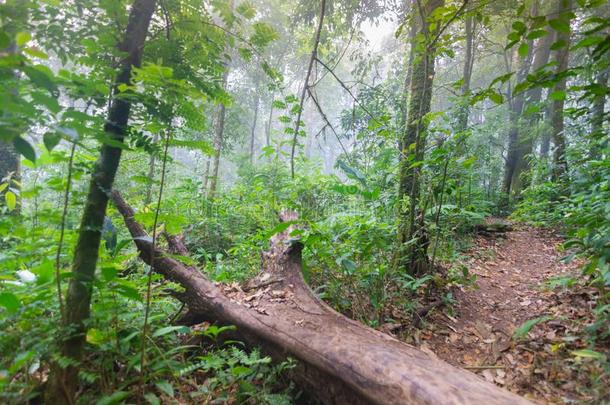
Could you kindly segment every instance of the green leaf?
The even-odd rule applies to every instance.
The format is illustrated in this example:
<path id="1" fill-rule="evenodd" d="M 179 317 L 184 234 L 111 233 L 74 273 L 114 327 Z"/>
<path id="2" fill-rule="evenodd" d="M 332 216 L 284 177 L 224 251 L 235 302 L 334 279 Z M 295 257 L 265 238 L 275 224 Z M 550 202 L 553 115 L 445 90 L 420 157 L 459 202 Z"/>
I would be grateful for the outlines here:
<path id="1" fill-rule="evenodd" d="M 130 392 L 126 391 L 117 391 L 113 393 L 113 394 L 105 396 L 99 399 L 96 403 L 96 405 L 111 405 L 120 404 L 124 399 L 128 398 L 131 394 Z"/>
<path id="2" fill-rule="evenodd" d="M 25 48 L 23 51 L 30 56 L 42 59 L 48 59 L 48 55 L 38 49 L 29 47 L 31 48 Z"/>
<path id="3" fill-rule="evenodd" d="M 5 198 L 6 204 L 9 210 L 9 211 L 13 211 L 16 207 L 16 200 L 17 202 L 16 195 L 11 191 L 7 191 L 4 196 Z"/>
<path id="4" fill-rule="evenodd" d="M 2 306 L 10 313 L 15 313 L 21 306 L 20 302 L 15 294 L 8 292 L 2 292 L 0 295 L 0 306 Z"/>
<path id="5" fill-rule="evenodd" d="M 498 104 L 502 104 L 504 100 L 502 94 L 501 94 L 497 92 L 491 92 L 489 95 L 489 97 L 494 103 Z"/>
<path id="6" fill-rule="evenodd" d="M 534 30 L 527 34 L 526 39 L 531 40 L 537 39 L 545 36 L 549 34 L 548 31 L 547 31 L 543 29 L 537 29 L 539 30 Z"/>
<path id="7" fill-rule="evenodd" d="M 561 19 L 552 19 L 548 21 L 550 27 L 559 32 L 564 33 L 570 33 L 570 26 L 569 22 L 566 21 Z"/>
<path id="8" fill-rule="evenodd" d="M 280 233 L 286 230 L 290 226 L 294 224 L 298 223 L 298 221 L 285 221 L 287 222 L 283 222 L 279 223 L 273 228 L 264 234 L 264 239 L 268 239 L 275 235 L 275 234 Z"/>
<path id="9" fill-rule="evenodd" d="M 20 137 L 13 138 L 13 144 L 19 153 L 32 162 L 36 162 L 36 154 L 34 149 L 27 141 Z"/>
<path id="10" fill-rule="evenodd" d="M 29 78 L 34 84 L 47 90 L 54 96 L 58 96 L 59 94 L 57 87 L 53 80 L 53 75 L 49 68 L 41 65 L 33 66 L 23 66 L 21 69 Z"/>
<path id="11" fill-rule="evenodd" d="M 158 329 L 154 332 L 152 336 L 154 337 L 158 337 L 166 335 L 170 333 L 176 332 L 179 333 L 186 333 L 190 332 L 190 328 L 189 328 L 185 326 L 169 326 Z"/>
<path id="12" fill-rule="evenodd" d="M 518 53 L 521 58 L 525 57 L 528 55 L 529 47 L 528 43 L 524 42 L 522 43 L 521 43 L 518 49 Z"/>
<path id="13" fill-rule="evenodd" d="M 567 44 L 565 40 L 562 39 L 555 42 L 551 45 L 551 50 L 555 51 L 558 50 L 562 49 L 563 47 L 567 46 Z"/>
<path id="14" fill-rule="evenodd" d="M 262 22 L 257 22 L 251 25 L 254 30 L 254 34 L 250 37 L 250 42 L 257 46 L 261 47 L 266 45 L 270 42 L 277 39 L 279 37 L 277 33 L 274 28 L 270 25 Z"/>
<path id="15" fill-rule="evenodd" d="M 6 48 L 10 45 L 11 41 L 9 36 L 3 31 L 0 31 L 0 49 L 2 49 Z"/>
<path id="16" fill-rule="evenodd" d="M 253 5 L 248 1 L 244 2 L 243 2 L 236 7 L 236 12 L 240 14 L 246 18 L 247 19 L 251 19 L 255 17 L 256 13 L 256 11 Z"/>
<path id="17" fill-rule="evenodd" d="M 21 47 L 31 40 L 31 34 L 27 32 L 18 32 L 15 38 L 16 44 L 19 47 Z"/>
<path id="18" fill-rule="evenodd" d="M 606 357 L 604 354 L 593 350 L 587 349 L 580 349 L 582 350 L 571 351 L 572 355 L 579 357 L 587 358 L 591 358 L 605 361 Z"/>
<path id="19" fill-rule="evenodd" d="M 61 138 L 61 136 L 55 132 L 48 132 L 43 135 L 43 142 L 46 148 L 50 153 L 56 145 L 60 142 Z"/>
<path id="20" fill-rule="evenodd" d="M 512 25 L 512 28 L 516 31 L 520 33 L 524 33 L 526 30 L 526 26 L 523 22 L 519 21 L 515 21 Z"/>
<path id="21" fill-rule="evenodd" d="M 150 392 L 144 394 L 144 397 L 149 404 L 154 405 L 160 405 L 161 403 L 159 399 L 154 393 Z"/>
<path id="22" fill-rule="evenodd" d="M 122 282 L 123 283 L 119 284 L 115 287 L 117 292 L 118 293 L 123 296 L 130 299 L 137 301 L 141 301 L 141 297 L 137 289 Z"/>
<path id="23" fill-rule="evenodd" d="M 541 323 L 546 322 L 554 318 L 550 316 L 545 316 L 532 319 L 525 322 L 519 327 L 514 331 L 513 336 L 516 339 L 521 339 L 527 336 L 527 335 L 534 326 Z"/>
<path id="24" fill-rule="evenodd" d="M 250 368 L 243 366 L 236 366 L 231 369 L 231 373 L 236 377 L 242 377 L 249 374 L 252 370 Z"/>
<path id="25" fill-rule="evenodd" d="M 118 269 L 114 267 L 102 267 L 101 272 L 103 277 L 106 282 L 109 282 L 116 278 L 118 274 Z"/>
<path id="26" fill-rule="evenodd" d="M 467 159 L 462 162 L 462 166 L 467 169 L 469 169 L 477 160 L 477 156 L 475 155 Z"/>
<path id="27" fill-rule="evenodd" d="M 160 380 L 162 381 L 157 381 L 155 384 L 158 389 L 164 393 L 171 397 L 174 397 L 174 390 L 172 385 L 166 380 Z"/>
<path id="28" fill-rule="evenodd" d="M 561 90 L 557 91 L 555 91 L 550 94 L 549 97 L 553 100 L 557 101 L 561 101 L 566 99 L 566 92 Z"/>

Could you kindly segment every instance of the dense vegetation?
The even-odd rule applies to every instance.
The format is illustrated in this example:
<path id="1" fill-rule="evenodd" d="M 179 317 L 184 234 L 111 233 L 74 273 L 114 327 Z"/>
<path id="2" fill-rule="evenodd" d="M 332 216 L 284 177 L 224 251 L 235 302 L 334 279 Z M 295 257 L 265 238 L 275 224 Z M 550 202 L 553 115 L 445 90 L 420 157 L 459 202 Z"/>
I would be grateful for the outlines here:
<path id="1" fill-rule="evenodd" d="M 558 230 L 565 238 L 565 261 L 578 260 L 581 271 L 553 281 L 555 288 L 593 288 L 595 301 L 579 333 L 588 346 L 576 354 L 596 364 L 589 384 L 595 400 L 603 403 L 610 361 L 610 144 L 607 101 L 610 64 L 610 5 L 601 0 L 426 0 L 418 1 L 140 0 L 6 0 L 0 6 L 0 403 L 22 403 L 45 397 L 48 403 L 168 403 L 171 398 L 202 403 L 291 403 L 305 394 L 289 378 L 294 361 L 274 362 L 258 349 L 222 339 L 233 327 L 206 323 L 188 327 L 176 322 L 185 311 L 168 290 L 178 287 L 143 264 L 108 193 L 117 189 L 137 212 L 135 219 L 150 231 L 153 246 L 166 244 L 163 235 L 183 234 L 191 256 L 176 255 L 177 259 L 200 269 L 217 283 L 240 283 L 257 274 L 269 238 L 294 224 L 303 247 L 303 275 L 315 293 L 343 314 L 377 329 L 397 319 L 412 319 L 414 329 L 431 309 L 455 305 L 451 288 L 477 283 L 461 259 L 487 217 L 507 217 L 516 222 Z M 280 224 L 278 214 L 286 208 L 298 212 L 299 220 Z"/>

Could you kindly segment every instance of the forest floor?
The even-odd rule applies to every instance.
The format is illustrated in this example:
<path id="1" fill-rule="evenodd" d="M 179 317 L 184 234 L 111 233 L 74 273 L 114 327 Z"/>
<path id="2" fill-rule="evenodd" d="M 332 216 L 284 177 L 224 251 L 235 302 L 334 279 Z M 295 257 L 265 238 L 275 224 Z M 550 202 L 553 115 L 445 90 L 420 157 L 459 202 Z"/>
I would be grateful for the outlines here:
<path id="1" fill-rule="evenodd" d="M 517 225 L 512 231 L 494 236 L 477 236 L 463 263 L 477 278 L 474 286 L 457 288 L 452 292 L 456 303 L 449 309 L 440 310 L 430 315 L 424 328 L 416 332 L 413 342 L 422 349 L 456 366 L 465 368 L 477 373 L 487 380 L 540 403 L 603 402 L 607 394 L 608 377 L 587 347 L 587 342 L 583 340 L 585 326 L 593 322 L 591 312 L 593 308 L 595 291 L 582 285 L 570 288 L 552 287 L 553 280 L 569 279 L 570 274 L 575 274 L 582 263 L 575 261 L 565 265 L 560 259 L 567 254 L 559 250 L 562 239 L 553 232 Z M 520 339 L 513 335 L 527 321 L 547 316 Z"/>

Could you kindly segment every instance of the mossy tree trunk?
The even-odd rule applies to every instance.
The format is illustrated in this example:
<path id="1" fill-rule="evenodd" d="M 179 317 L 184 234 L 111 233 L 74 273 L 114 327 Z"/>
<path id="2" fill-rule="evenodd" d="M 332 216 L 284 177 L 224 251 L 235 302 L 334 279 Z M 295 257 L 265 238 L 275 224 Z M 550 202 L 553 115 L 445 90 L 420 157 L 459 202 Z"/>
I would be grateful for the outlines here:
<path id="1" fill-rule="evenodd" d="M 46 404 L 59 404 L 72 403 L 78 385 L 77 372 L 77 365 L 82 360 L 87 327 L 86 322 L 90 316 L 90 306 L 94 277 L 99 251 L 102 228 L 109 196 L 120 161 L 121 149 L 107 145 L 103 145 L 92 173 L 73 260 L 72 274 L 66 299 L 65 328 L 69 336 L 63 336 L 59 343 L 62 356 L 71 360 L 75 364 L 62 369 L 57 363 L 53 366 L 46 393 Z M 139 67 L 141 63 L 143 47 L 147 35 L 150 22 L 156 6 L 156 0 L 135 0 L 132 6 L 124 38 L 118 48 L 126 54 L 115 81 L 114 95 L 118 94 L 118 86 L 131 83 L 132 67 Z M 114 97 L 108 115 L 104 130 L 114 141 L 122 142 L 126 133 L 131 104 L 129 100 L 123 97 Z"/>
<path id="2" fill-rule="evenodd" d="M 399 189 L 399 242 L 396 264 L 400 269 L 410 274 L 421 274 L 428 271 L 429 265 L 427 250 L 429 244 L 427 231 L 423 219 L 423 213 L 420 207 L 421 169 L 426 141 L 427 125 L 424 118 L 430 112 L 433 81 L 435 72 L 435 47 L 431 38 L 429 16 L 438 8 L 443 6 L 444 0 L 429 0 L 417 8 L 419 31 L 420 35 L 414 36 L 411 46 L 413 64 L 411 69 L 410 88 L 410 97 L 406 125 L 400 142 Z"/>

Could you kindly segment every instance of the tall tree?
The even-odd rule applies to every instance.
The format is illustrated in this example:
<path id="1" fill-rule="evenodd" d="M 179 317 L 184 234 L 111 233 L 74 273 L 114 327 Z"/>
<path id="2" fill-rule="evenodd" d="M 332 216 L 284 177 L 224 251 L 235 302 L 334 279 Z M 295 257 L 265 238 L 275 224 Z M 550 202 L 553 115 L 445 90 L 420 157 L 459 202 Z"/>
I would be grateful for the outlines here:
<path id="1" fill-rule="evenodd" d="M 406 125 L 400 141 L 399 192 L 399 243 L 396 263 L 399 268 L 411 274 L 419 274 L 428 270 L 429 265 L 427 253 L 428 244 L 428 236 L 423 221 L 423 215 L 420 209 L 421 167 L 420 163 L 423 159 L 426 140 L 427 125 L 424 118 L 431 110 L 432 89 L 435 71 L 435 58 L 436 50 L 433 36 L 439 28 L 439 23 L 434 23 L 435 29 L 432 33 L 430 18 L 434 11 L 443 6 L 444 0 L 428 0 L 422 4 L 418 2 L 414 13 L 416 17 L 413 22 L 418 24 L 418 33 L 413 38 L 410 51 L 413 55 L 413 62 L 410 81 L 410 97 Z"/>
<path id="2" fill-rule="evenodd" d="M 210 180 L 210 184 L 208 192 L 208 197 L 213 198 L 216 193 L 218 181 L 220 160 L 224 138 L 224 133 L 226 113 L 226 107 L 224 103 L 220 103 L 217 109 L 216 123 L 213 144 L 214 152 L 212 164 L 212 174 Z M 223 76 L 222 83 L 223 90 L 227 90 L 229 70 L 228 65 L 225 69 Z"/>
<path id="3" fill-rule="evenodd" d="M 524 112 L 524 116 L 525 120 L 524 125 L 519 128 L 519 132 L 517 150 L 517 160 L 514 172 L 511 181 L 511 189 L 513 194 L 517 196 L 521 193 L 522 189 L 527 187 L 529 183 L 527 176 L 530 166 L 528 155 L 532 153 L 533 149 L 534 137 L 536 131 L 534 130 L 539 123 L 541 115 L 536 108 L 532 108 L 536 112 L 528 113 Z M 551 46 L 554 40 L 553 35 L 547 34 L 537 42 L 532 65 L 532 75 L 539 71 L 547 64 L 549 59 Z M 542 91 L 542 87 L 535 86 L 526 92 L 525 97 L 525 110 L 531 107 L 537 107 L 541 101 Z"/>
<path id="4" fill-rule="evenodd" d="M 86 332 L 86 321 L 90 316 L 90 306 L 94 277 L 99 251 L 102 229 L 109 196 L 120 161 L 122 149 L 105 144 L 101 148 L 99 157 L 92 172 L 88 193 L 83 213 L 73 260 L 72 273 L 66 299 L 65 327 L 69 334 L 67 338 L 61 339 L 59 343 L 62 355 L 78 364 L 83 356 Z M 104 130 L 113 141 L 122 143 L 127 132 L 127 126 L 131 108 L 131 102 L 128 98 L 119 96 L 119 88 L 131 83 L 132 68 L 141 66 L 143 49 L 151 19 L 156 7 L 156 0 L 135 0 L 131 9 L 127 26 L 123 39 L 117 47 L 126 55 L 121 61 L 113 92 L 113 97 Z M 46 394 L 46 404 L 59 404 L 72 403 L 77 387 L 77 369 L 74 363 L 65 368 L 55 364 L 50 377 Z"/>
<path id="5" fill-rule="evenodd" d="M 502 208 L 507 208 L 510 201 L 514 180 L 519 162 L 521 152 L 519 132 L 522 114 L 525 101 L 525 92 L 520 92 L 515 94 L 513 90 L 510 95 L 509 110 L 509 117 L 510 123 L 508 135 L 507 155 L 505 161 L 503 184 L 502 188 L 503 194 L 501 201 Z M 520 64 L 516 79 L 517 84 L 523 82 L 526 78 L 530 70 L 533 54 L 532 50 L 533 46 L 533 40 L 527 42 L 527 55 L 520 55 L 522 48 L 517 49 L 513 47 L 513 58 L 519 58 Z"/>
<path id="6" fill-rule="evenodd" d="M 254 150 L 256 130 L 257 123 L 259 110 L 260 97 L 258 91 L 259 89 L 258 82 L 255 89 L 256 93 L 254 97 L 254 109 L 253 120 L 251 126 L 250 140 L 249 157 L 250 164 L 253 164 L 254 160 Z"/>
<path id="7" fill-rule="evenodd" d="M 595 96 L 591 110 L 591 123 L 592 141 L 590 147 L 590 157 L 593 159 L 599 159 L 600 155 L 600 147 L 599 142 L 608 138 L 604 132 L 604 126 L 606 95 L 604 94 Z M 609 72 L 610 68 L 607 67 L 599 72 L 596 77 L 596 84 L 601 89 L 608 89 L 608 84 Z"/>
<path id="8" fill-rule="evenodd" d="M 461 91 L 463 98 L 458 115 L 458 123 L 457 127 L 458 131 L 463 131 L 467 130 L 470 109 L 467 97 L 470 92 L 471 79 L 474 61 L 474 18 L 472 15 L 468 15 L 465 20 L 465 38 L 464 61 L 463 70 Z"/>
<path id="9" fill-rule="evenodd" d="M 564 103 L 566 91 L 566 72 L 568 68 L 570 37 L 570 19 L 569 14 L 572 7 L 573 0 L 557 0 L 556 9 L 557 20 L 560 24 L 554 24 L 556 28 L 556 37 L 559 48 L 555 53 L 554 60 L 556 64 L 556 80 L 554 88 L 553 86 L 551 113 L 550 121 L 551 125 L 551 136 L 554 145 L 552 179 L 557 180 L 567 174 L 568 166 L 566 155 L 566 143 L 564 121 Z"/>

